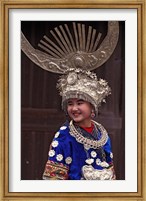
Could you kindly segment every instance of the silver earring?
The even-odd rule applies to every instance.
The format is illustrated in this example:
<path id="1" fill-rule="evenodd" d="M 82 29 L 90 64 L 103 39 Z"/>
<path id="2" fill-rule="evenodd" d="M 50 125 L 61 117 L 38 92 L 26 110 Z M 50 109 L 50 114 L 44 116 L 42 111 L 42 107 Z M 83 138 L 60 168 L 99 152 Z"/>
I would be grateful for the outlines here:
<path id="1" fill-rule="evenodd" d="M 95 117 L 95 113 L 93 109 L 91 112 L 91 118 L 94 118 Z"/>

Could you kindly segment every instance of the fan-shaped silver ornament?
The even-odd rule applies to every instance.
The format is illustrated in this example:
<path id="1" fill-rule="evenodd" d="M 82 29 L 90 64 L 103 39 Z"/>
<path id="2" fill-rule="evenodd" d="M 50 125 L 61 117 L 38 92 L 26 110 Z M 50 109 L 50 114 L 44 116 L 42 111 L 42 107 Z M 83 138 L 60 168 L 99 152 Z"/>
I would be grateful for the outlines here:
<path id="1" fill-rule="evenodd" d="M 93 70 L 99 67 L 109 59 L 113 52 L 116 46 L 118 41 L 119 31 L 119 23 L 116 21 L 108 21 L 108 29 L 107 34 L 99 46 L 99 42 L 101 37 L 101 33 L 97 33 L 96 29 L 93 29 L 91 26 L 87 27 L 87 36 L 85 27 L 86 28 L 84 24 L 78 23 L 73 22 L 73 32 L 70 31 L 67 24 L 61 25 L 50 31 L 50 33 L 55 39 L 56 43 L 51 40 L 48 36 L 44 36 L 40 41 L 38 45 L 42 50 L 35 49 L 29 42 L 26 38 L 22 32 L 21 35 L 21 49 L 29 58 L 32 61 L 37 65 L 45 70 L 56 73 L 63 74 L 70 68 L 88 70 L 88 71 Z"/>

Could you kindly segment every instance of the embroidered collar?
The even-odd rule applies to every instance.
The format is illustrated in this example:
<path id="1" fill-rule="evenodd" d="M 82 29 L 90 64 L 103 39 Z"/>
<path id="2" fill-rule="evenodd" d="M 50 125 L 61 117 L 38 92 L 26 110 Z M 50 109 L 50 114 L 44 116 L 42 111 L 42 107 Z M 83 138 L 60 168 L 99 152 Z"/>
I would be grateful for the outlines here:
<path id="1" fill-rule="evenodd" d="M 95 140 L 99 139 L 101 134 L 100 133 L 99 129 L 97 129 L 97 125 L 96 127 L 92 122 L 93 126 L 92 132 L 89 132 L 82 127 L 79 126 L 73 123 L 73 124 L 75 128 L 82 136 L 86 138 Z"/>
<path id="2" fill-rule="evenodd" d="M 87 147 L 95 149 L 99 148 L 105 145 L 108 139 L 108 135 L 107 132 L 104 127 L 100 124 L 92 120 L 93 124 L 100 130 L 101 134 L 101 138 L 98 140 L 88 139 L 88 138 L 83 136 L 75 127 L 72 120 L 71 122 L 70 120 L 69 126 L 70 130 L 70 134 L 80 143 Z"/>
<path id="3" fill-rule="evenodd" d="M 92 134 L 94 128 L 94 124 L 92 123 L 90 127 L 80 127 L 83 129 L 87 132 L 91 134 Z"/>

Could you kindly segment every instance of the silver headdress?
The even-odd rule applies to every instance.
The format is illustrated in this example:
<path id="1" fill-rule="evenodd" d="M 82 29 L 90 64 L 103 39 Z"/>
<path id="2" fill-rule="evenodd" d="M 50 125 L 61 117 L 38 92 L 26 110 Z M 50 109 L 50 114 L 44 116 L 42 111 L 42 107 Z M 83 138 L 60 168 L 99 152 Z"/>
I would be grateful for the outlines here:
<path id="1" fill-rule="evenodd" d="M 44 36 L 38 45 L 42 50 L 34 49 L 22 33 L 21 38 L 22 42 L 21 47 L 24 53 L 36 64 L 45 70 L 52 72 L 57 73 L 63 74 L 60 79 L 57 85 L 60 91 L 60 95 L 62 96 L 62 101 L 64 108 L 67 99 L 72 98 L 81 98 L 91 103 L 94 107 L 96 111 L 101 102 L 105 100 L 105 97 L 110 94 L 110 88 L 105 80 L 101 79 L 98 80 L 96 74 L 90 71 L 93 70 L 100 66 L 107 61 L 112 54 L 117 44 L 119 33 L 119 26 L 118 22 L 114 21 L 109 21 L 107 34 L 104 39 L 99 46 L 100 36 L 101 38 L 101 33 L 97 34 L 96 30 L 89 26 L 87 31 L 88 33 L 86 37 L 86 30 L 84 24 L 77 23 L 73 23 L 73 32 L 70 31 L 67 24 L 61 25 L 53 30 L 49 31 L 54 36 L 55 42 L 51 40 L 48 36 Z"/>
<path id="2" fill-rule="evenodd" d="M 94 106 L 96 112 L 97 110 L 98 112 L 98 107 L 102 101 L 106 101 L 105 100 L 104 98 L 110 94 L 110 88 L 105 80 L 101 79 L 98 80 L 96 74 L 89 71 L 85 71 L 81 69 L 69 69 L 65 75 L 61 76 L 61 78 L 58 83 L 57 87 L 58 87 L 60 91 L 60 95 L 62 96 L 62 104 L 64 111 L 66 108 L 66 104 L 67 100 L 71 98 L 75 98 L 82 99 L 89 102 Z"/>

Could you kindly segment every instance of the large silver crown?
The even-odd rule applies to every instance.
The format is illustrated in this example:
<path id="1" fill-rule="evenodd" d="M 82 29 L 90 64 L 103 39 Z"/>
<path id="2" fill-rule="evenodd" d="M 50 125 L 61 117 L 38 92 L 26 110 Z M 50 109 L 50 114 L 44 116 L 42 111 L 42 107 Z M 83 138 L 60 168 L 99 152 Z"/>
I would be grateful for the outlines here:
<path id="1" fill-rule="evenodd" d="M 105 97 L 109 95 L 111 90 L 110 89 L 107 82 L 105 80 L 101 79 L 98 80 L 96 74 L 89 71 L 85 71 L 81 69 L 69 69 L 66 73 L 65 75 L 61 76 L 61 77 L 58 82 L 57 87 L 58 87 L 60 91 L 60 95 L 62 96 L 62 105 L 64 110 L 66 110 L 66 106 L 67 100 L 71 98 L 75 98 L 82 99 L 89 102 L 94 106 L 96 112 L 97 110 L 98 112 L 98 108 L 102 101 L 105 101 Z"/>
<path id="2" fill-rule="evenodd" d="M 34 48 L 31 45 L 22 33 L 21 36 L 21 47 L 24 53 L 36 64 L 43 69 L 51 72 L 63 74 L 59 81 L 58 86 L 60 90 L 60 95 L 62 96 L 63 104 L 65 103 L 68 98 L 75 98 L 73 97 L 81 98 L 88 101 L 93 104 L 96 110 L 100 104 L 110 92 L 110 88 L 107 83 L 107 82 L 101 79 L 97 80 L 96 74 L 89 72 L 99 67 L 109 59 L 113 52 L 117 44 L 119 33 L 119 26 L 118 22 L 114 21 L 109 21 L 107 34 L 104 39 L 100 41 L 101 37 L 101 33 L 97 33 L 96 29 L 94 29 L 90 26 L 86 28 L 84 24 L 78 23 L 73 23 L 72 32 L 70 30 L 67 24 L 61 25 L 50 31 L 50 34 L 53 36 L 54 40 L 51 40 L 50 37 L 45 35 L 38 45 L 42 51 Z"/>
<path id="3" fill-rule="evenodd" d="M 86 28 L 84 24 L 77 23 L 73 23 L 73 32 L 70 31 L 68 25 L 66 24 L 63 26 L 61 25 L 53 30 L 50 30 L 50 35 L 53 35 L 54 40 L 45 35 L 38 45 L 42 50 L 41 51 L 32 47 L 31 45 L 22 33 L 21 36 L 21 48 L 26 55 L 36 64 L 40 67 L 48 71 L 56 73 L 64 74 L 64 72 L 70 68 L 80 68 L 86 70 L 93 70 L 100 66 L 107 61 L 113 52 L 116 46 L 118 39 L 119 31 L 119 27 L 118 22 L 114 21 L 108 21 L 108 29 L 107 34 L 101 42 L 101 33 L 97 33 L 96 29 L 94 29 L 90 26 Z M 100 46 L 98 45 L 100 41 Z"/>

